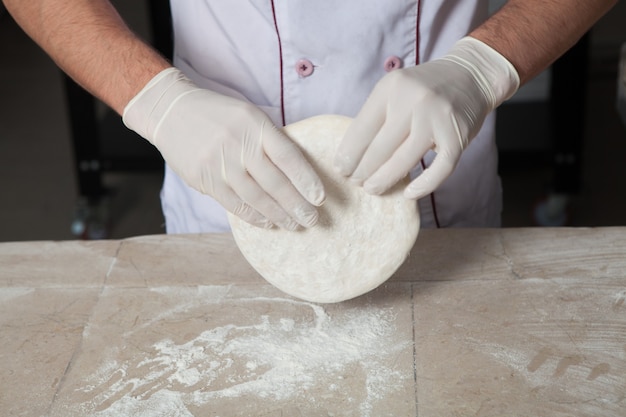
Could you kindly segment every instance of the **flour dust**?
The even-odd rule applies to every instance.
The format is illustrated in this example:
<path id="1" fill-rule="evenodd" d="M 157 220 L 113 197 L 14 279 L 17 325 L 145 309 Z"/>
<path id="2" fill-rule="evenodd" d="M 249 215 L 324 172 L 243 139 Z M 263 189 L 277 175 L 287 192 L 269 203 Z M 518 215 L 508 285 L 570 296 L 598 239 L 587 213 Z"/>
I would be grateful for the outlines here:
<path id="1" fill-rule="evenodd" d="M 114 360 L 105 363 L 85 381 L 79 393 L 89 396 L 90 401 L 81 405 L 83 412 L 100 417 L 130 415 L 142 417 L 165 416 L 185 417 L 193 415 L 192 410 L 204 410 L 209 405 L 218 405 L 226 401 L 243 403 L 264 402 L 268 404 L 300 404 L 310 408 L 320 408 L 339 400 L 356 412 L 349 415 L 370 416 L 374 406 L 389 394 L 400 390 L 412 376 L 411 369 L 396 369 L 395 359 L 411 345 L 409 341 L 395 337 L 395 314 L 392 309 L 371 306 L 342 310 L 332 317 L 319 305 L 282 298 L 252 298 L 232 300 L 238 303 L 290 303 L 309 311 L 309 319 L 263 315 L 252 317 L 248 323 L 234 323 L 208 329 L 185 343 L 178 344 L 169 339 L 159 341 L 131 360 L 120 363 Z"/>

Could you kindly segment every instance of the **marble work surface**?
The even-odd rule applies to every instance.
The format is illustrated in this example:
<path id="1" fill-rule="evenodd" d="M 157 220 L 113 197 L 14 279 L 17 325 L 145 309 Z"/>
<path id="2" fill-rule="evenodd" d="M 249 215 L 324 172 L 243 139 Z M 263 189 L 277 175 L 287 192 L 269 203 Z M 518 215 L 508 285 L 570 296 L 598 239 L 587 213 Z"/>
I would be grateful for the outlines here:
<path id="1" fill-rule="evenodd" d="M 387 283 L 367 295 L 339 304 L 317 305 L 290 298 L 266 283 L 245 263 L 230 235 L 147 236 L 117 241 L 0 243 L 0 416 L 373 416 L 604 416 L 626 416 L 626 228 L 570 229 L 529 229 L 443 230 L 422 231 L 408 261 Z"/>

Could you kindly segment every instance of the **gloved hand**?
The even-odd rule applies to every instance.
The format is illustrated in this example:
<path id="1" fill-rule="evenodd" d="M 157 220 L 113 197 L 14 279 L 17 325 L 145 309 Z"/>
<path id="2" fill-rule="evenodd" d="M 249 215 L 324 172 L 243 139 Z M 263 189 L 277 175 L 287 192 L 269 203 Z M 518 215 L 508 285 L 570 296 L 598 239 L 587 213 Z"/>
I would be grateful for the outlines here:
<path id="1" fill-rule="evenodd" d="M 407 186 L 404 193 L 407 198 L 418 199 L 432 192 L 452 173 L 463 151 L 478 132 L 487 115 L 500 104 L 515 93 L 519 86 L 519 77 L 514 67 L 500 54 L 482 42 L 470 37 L 465 37 L 456 43 L 446 56 L 420 65 L 391 72 L 381 79 L 348 130 L 338 149 L 334 163 L 340 173 L 363 185 L 365 191 L 374 194 L 382 194 L 404 177 L 416 166 L 428 150 L 433 149 L 437 154 L 431 165 Z"/>
<path id="2" fill-rule="evenodd" d="M 177 69 L 169 68 L 156 75 L 126 106 L 122 115 L 125 125 L 148 140 L 158 149 L 169 166 L 191 187 L 214 198 L 227 210 L 254 225 L 265 227 L 275 225 L 292 230 L 301 225 L 309 228 L 317 222 L 318 214 L 315 205 L 320 205 L 325 197 L 322 182 L 294 143 L 283 134 L 259 108 L 249 103 L 197 87 Z"/>

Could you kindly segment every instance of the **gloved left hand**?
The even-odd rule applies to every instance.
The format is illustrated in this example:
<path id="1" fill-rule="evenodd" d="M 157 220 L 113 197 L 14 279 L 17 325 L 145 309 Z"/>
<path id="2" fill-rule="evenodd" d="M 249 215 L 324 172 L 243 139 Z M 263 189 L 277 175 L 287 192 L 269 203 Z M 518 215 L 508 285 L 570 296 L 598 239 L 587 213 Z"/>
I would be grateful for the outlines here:
<path id="1" fill-rule="evenodd" d="M 466 37 L 456 43 L 449 53 L 442 58 L 412 67 L 393 71 L 381 79 L 348 130 L 338 149 L 335 160 L 335 166 L 340 173 L 363 185 L 365 191 L 374 194 L 382 194 L 407 175 L 410 170 L 417 165 L 428 150 L 433 149 L 437 154 L 431 165 L 406 187 L 404 195 L 415 200 L 431 193 L 452 173 L 463 151 L 479 130 L 488 114 L 517 90 L 520 82 L 517 72 L 511 63 L 496 51 L 477 39 Z"/>

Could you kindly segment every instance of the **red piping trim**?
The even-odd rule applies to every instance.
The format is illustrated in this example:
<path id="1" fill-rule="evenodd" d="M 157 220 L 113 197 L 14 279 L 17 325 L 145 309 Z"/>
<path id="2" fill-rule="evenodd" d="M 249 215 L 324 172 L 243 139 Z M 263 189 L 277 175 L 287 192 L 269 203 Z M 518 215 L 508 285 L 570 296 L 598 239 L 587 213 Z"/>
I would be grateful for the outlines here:
<path id="1" fill-rule="evenodd" d="M 283 60 L 282 43 L 277 21 L 276 14 L 275 5 L 273 0 L 271 0 L 271 5 L 274 23 L 275 28 L 278 42 L 279 53 L 280 69 L 280 104 L 282 124 L 284 127 L 286 124 L 285 114 L 284 91 L 284 83 L 283 64 Z"/>
<path id="2" fill-rule="evenodd" d="M 421 3 L 419 0 L 417 1 L 416 24 L 416 34 L 415 57 L 415 65 L 418 65 L 420 62 L 420 30 L 421 8 Z"/>
<path id="3" fill-rule="evenodd" d="M 441 227 L 438 216 L 436 202 L 434 192 L 433 192 L 429 195 L 431 204 L 433 211 L 433 215 L 436 227 L 441 229 Z M 423 170 L 427 169 L 426 168 L 426 165 L 423 159 L 422 158 L 421 163 Z"/>
<path id="4" fill-rule="evenodd" d="M 416 34 L 415 57 L 415 65 L 419 65 L 420 61 L 420 27 L 421 7 L 421 2 L 418 0 L 417 3 L 417 11 L 416 15 L 417 19 L 416 26 Z M 435 196 L 433 191 L 430 195 L 430 200 L 433 212 L 434 220 L 437 228 L 441 228 L 441 226 L 438 217 L 436 201 Z M 424 159 L 421 160 L 422 169 L 425 170 L 426 166 Z"/>

